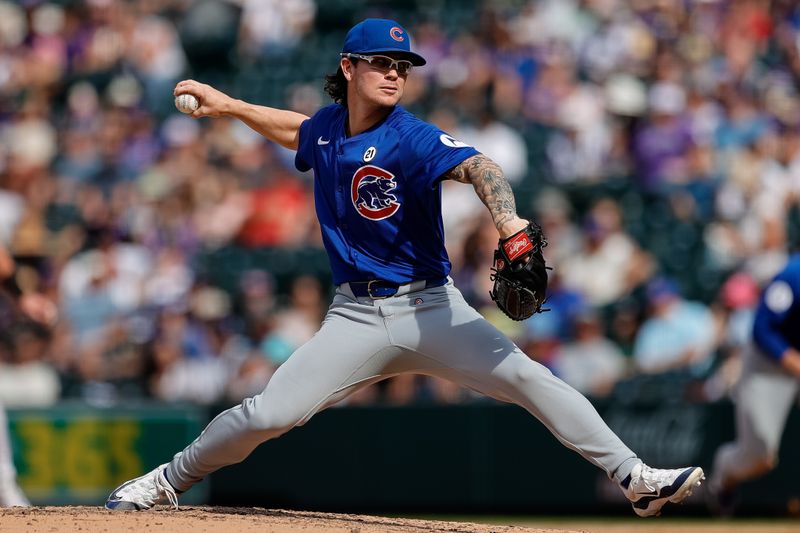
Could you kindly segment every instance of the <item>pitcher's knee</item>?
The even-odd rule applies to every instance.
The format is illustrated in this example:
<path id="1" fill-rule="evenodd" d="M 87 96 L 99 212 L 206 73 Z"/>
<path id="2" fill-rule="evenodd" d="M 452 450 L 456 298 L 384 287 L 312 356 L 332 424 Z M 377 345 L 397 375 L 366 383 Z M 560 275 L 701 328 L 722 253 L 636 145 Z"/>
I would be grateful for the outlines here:
<path id="1" fill-rule="evenodd" d="M 552 375 L 548 369 L 542 365 L 530 360 L 527 360 L 522 363 L 517 365 L 514 369 L 511 378 L 513 382 L 523 389 L 528 386 L 536 384 L 546 376 Z"/>
<path id="2" fill-rule="evenodd" d="M 496 380 L 495 385 L 496 390 L 492 391 L 492 396 L 503 401 L 508 401 L 522 405 L 530 400 L 541 389 L 539 385 L 549 372 L 546 368 L 530 360 L 525 360 L 503 368 L 493 376 Z"/>
<path id="3" fill-rule="evenodd" d="M 265 433 L 267 438 L 272 438 L 286 432 L 296 425 L 302 416 L 297 409 L 293 409 L 284 399 L 278 398 L 273 395 L 267 395 L 266 391 L 260 395 L 245 400 L 242 405 L 243 413 L 246 419 L 246 429 L 251 432 Z"/>
<path id="4" fill-rule="evenodd" d="M 261 409 L 251 413 L 247 420 L 247 429 L 252 432 L 269 434 L 270 438 L 280 435 L 288 431 L 296 425 L 299 420 L 299 418 L 288 413 L 278 411 L 271 409 Z"/>

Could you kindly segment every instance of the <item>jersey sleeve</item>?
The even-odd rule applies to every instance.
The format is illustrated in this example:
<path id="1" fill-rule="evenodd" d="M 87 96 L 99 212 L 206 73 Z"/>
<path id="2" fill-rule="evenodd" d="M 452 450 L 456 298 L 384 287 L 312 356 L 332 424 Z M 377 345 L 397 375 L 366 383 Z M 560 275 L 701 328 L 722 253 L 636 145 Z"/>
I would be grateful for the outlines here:
<path id="1" fill-rule="evenodd" d="M 302 122 L 300 127 L 298 149 L 295 158 L 295 166 L 298 171 L 305 172 L 313 168 L 313 150 L 312 119 L 311 118 Z"/>
<path id="2" fill-rule="evenodd" d="M 417 178 L 426 186 L 431 187 L 435 185 L 444 173 L 470 157 L 479 153 L 475 148 L 456 139 L 432 125 L 419 120 L 413 120 L 405 129 L 403 136 L 405 143 L 404 148 L 407 154 L 406 168 L 409 175 Z"/>
<path id="3" fill-rule="evenodd" d="M 800 305 L 800 264 L 791 265 L 777 275 L 763 291 L 756 313 L 753 326 L 753 339 L 755 343 L 766 355 L 775 360 L 780 360 L 785 352 L 792 345 L 784 334 L 785 328 L 785 322 L 796 306 Z"/>

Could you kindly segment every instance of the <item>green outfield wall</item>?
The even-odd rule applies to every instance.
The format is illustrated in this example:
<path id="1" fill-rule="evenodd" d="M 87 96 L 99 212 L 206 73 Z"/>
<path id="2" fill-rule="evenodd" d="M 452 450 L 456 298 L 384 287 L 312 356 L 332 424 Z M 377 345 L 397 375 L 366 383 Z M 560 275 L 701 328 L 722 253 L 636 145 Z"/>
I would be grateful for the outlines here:
<path id="1" fill-rule="evenodd" d="M 15 464 L 17 468 L 19 482 L 34 504 L 102 504 L 111 489 L 123 481 L 139 475 L 168 460 L 194 438 L 206 424 L 207 412 L 194 406 L 176 407 L 141 405 L 136 407 L 99 409 L 80 404 L 65 404 L 44 410 L 10 410 L 9 415 Z M 200 485 L 187 495 L 186 503 L 207 501 L 209 487 Z"/>

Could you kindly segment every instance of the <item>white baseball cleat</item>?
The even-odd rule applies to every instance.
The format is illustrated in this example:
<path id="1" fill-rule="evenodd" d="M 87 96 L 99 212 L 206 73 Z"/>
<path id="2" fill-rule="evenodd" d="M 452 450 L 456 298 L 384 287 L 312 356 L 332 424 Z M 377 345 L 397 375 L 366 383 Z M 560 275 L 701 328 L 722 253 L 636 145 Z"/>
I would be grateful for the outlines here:
<path id="1" fill-rule="evenodd" d="M 0 483 L 0 507 L 29 507 L 31 504 L 19 487 L 14 481 L 9 483 Z"/>
<path id="2" fill-rule="evenodd" d="M 668 502 L 677 503 L 682 501 L 691 494 L 693 489 L 700 486 L 705 477 L 701 467 L 692 467 L 670 470 L 653 468 L 641 463 L 634 467 L 630 474 L 620 485 L 626 497 L 631 501 L 634 510 L 640 517 L 658 516 L 663 506 Z"/>
<path id="3" fill-rule="evenodd" d="M 165 463 L 145 475 L 123 483 L 112 492 L 106 501 L 105 508 L 111 510 L 147 510 L 157 504 L 169 502 L 176 510 L 178 506 L 177 494 L 166 478 L 166 471 L 167 463 Z"/>

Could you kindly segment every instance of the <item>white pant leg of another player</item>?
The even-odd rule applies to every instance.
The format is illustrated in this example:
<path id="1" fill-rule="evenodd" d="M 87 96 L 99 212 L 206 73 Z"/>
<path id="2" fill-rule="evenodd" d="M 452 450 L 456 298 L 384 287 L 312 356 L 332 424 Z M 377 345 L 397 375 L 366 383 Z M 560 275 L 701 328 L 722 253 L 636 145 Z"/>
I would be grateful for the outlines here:
<path id="1" fill-rule="evenodd" d="M 726 490 L 743 481 L 760 475 L 773 468 L 777 461 L 780 443 L 788 416 L 800 389 L 800 382 L 753 348 L 745 352 L 742 376 L 735 392 L 736 416 L 736 441 L 724 445 L 716 452 L 709 488 L 713 490 Z"/>
<path id="2" fill-rule="evenodd" d="M 0 404 L 0 507 L 21 506 L 31 505 L 18 485 L 16 478 L 16 470 L 13 461 L 13 457 L 7 417 L 4 407 Z"/>
<path id="3" fill-rule="evenodd" d="M 428 360 L 427 367 L 420 372 L 453 381 L 488 396 L 522 406 L 546 426 L 562 444 L 576 451 L 587 460 L 605 470 L 610 477 L 615 473 L 625 476 L 638 461 L 636 456 L 605 423 L 587 399 L 555 376 L 546 368 L 530 358 L 464 301 L 463 296 L 452 284 L 408 295 L 408 303 L 397 302 L 396 316 L 389 329 L 394 341 Z"/>

